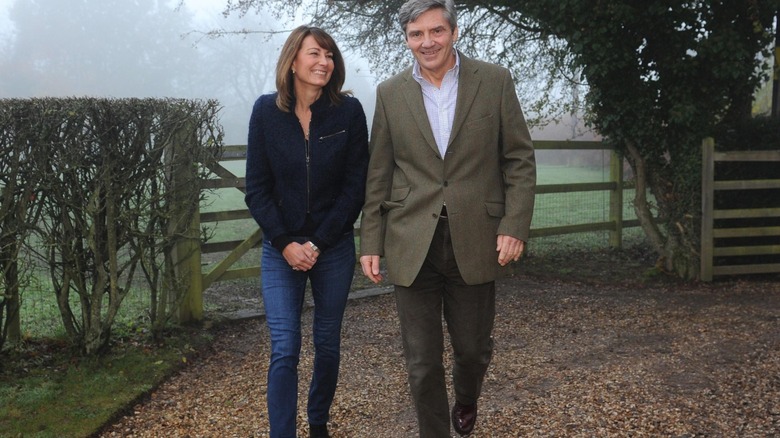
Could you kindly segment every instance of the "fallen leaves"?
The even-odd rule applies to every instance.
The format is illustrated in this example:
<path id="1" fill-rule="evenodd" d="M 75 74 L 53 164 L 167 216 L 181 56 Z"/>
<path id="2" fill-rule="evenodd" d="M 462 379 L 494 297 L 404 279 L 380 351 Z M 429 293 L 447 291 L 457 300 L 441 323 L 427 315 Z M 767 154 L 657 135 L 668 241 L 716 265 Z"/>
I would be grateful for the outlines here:
<path id="1" fill-rule="evenodd" d="M 659 285 L 634 288 L 629 285 L 595 285 L 519 276 L 499 281 L 494 358 L 485 381 L 474 438 L 556 436 L 579 437 L 731 436 L 762 437 L 780 434 L 780 283 L 770 279 L 691 286 Z M 265 396 L 269 341 L 263 320 L 255 319 L 225 326 L 217 332 L 212 353 L 198 357 L 183 370 L 104 432 L 103 437 L 268 437 Z M 334 437 L 417 437 L 415 412 L 409 397 L 394 303 L 391 294 L 352 300 L 346 311 L 342 349 L 341 378 L 331 414 L 330 430 Z M 311 335 L 306 330 L 300 367 L 299 436 L 306 436 L 305 400 L 312 362 Z M 311 327 L 311 311 L 305 311 L 304 327 Z"/>

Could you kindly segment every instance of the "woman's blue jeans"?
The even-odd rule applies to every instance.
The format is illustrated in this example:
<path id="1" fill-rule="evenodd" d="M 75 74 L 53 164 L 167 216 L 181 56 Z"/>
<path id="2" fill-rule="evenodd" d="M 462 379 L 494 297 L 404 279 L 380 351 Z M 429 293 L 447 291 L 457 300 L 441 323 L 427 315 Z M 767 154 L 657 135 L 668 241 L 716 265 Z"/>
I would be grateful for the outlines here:
<path id="1" fill-rule="evenodd" d="M 340 360 L 340 341 L 343 316 L 354 273 L 356 259 L 353 233 L 348 233 L 335 245 L 322 252 L 312 269 L 307 272 L 293 271 L 280 252 L 267 241 L 263 242 L 261 281 L 267 323 L 271 338 L 271 353 L 267 387 L 267 401 L 271 438 L 296 437 L 296 426 L 298 391 L 298 374 L 297 369 L 301 348 L 301 316 L 305 298 L 306 283 L 310 280 L 314 304 L 313 330 L 314 364 L 307 405 L 308 423 L 313 424 L 326 424 L 329 419 L 329 410 L 333 400 L 337 384 Z M 301 237 L 301 242 L 309 240 Z"/>

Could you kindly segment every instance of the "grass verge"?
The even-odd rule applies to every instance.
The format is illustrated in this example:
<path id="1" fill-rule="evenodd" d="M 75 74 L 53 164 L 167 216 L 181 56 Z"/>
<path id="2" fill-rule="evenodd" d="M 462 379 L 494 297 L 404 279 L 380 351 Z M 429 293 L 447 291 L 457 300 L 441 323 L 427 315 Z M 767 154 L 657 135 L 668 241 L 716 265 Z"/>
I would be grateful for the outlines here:
<path id="1" fill-rule="evenodd" d="M 88 437 L 97 433 L 105 424 L 146 395 L 166 378 L 187 364 L 212 338 L 210 331 L 199 328 L 181 328 L 169 333 L 163 343 L 156 344 L 146 339 L 125 338 L 117 341 L 109 353 L 93 358 L 78 357 L 66 343 L 56 340 L 43 340 L 29 341 L 3 352 L 0 358 L 3 367 L 0 371 L 0 437 Z"/>

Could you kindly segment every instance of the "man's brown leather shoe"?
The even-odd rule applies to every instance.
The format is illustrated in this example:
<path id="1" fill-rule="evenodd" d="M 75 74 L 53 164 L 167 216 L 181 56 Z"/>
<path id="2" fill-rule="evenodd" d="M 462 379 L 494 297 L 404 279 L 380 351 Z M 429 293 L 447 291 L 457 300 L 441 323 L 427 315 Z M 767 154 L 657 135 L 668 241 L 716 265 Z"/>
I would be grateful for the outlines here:
<path id="1" fill-rule="evenodd" d="M 473 430 L 477 416 L 477 403 L 470 405 L 462 405 L 456 401 L 452 411 L 452 423 L 455 430 L 459 435 L 464 436 L 469 435 Z"/>

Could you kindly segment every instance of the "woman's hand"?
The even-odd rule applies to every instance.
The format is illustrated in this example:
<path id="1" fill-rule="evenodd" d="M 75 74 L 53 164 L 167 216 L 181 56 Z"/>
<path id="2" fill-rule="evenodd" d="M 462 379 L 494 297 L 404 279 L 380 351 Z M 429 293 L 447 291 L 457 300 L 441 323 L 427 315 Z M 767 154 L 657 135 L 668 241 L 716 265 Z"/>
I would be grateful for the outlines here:
<path id="1" fill-rule="evenodd" d="M 293 270 L 306 272 L 311 269 L 316 262 L 319 256 L 319 252 L 316 247 L 309 242 L 302 244 L 293 241 L 284 248 L 283 255 L 286 260 Z"/>

